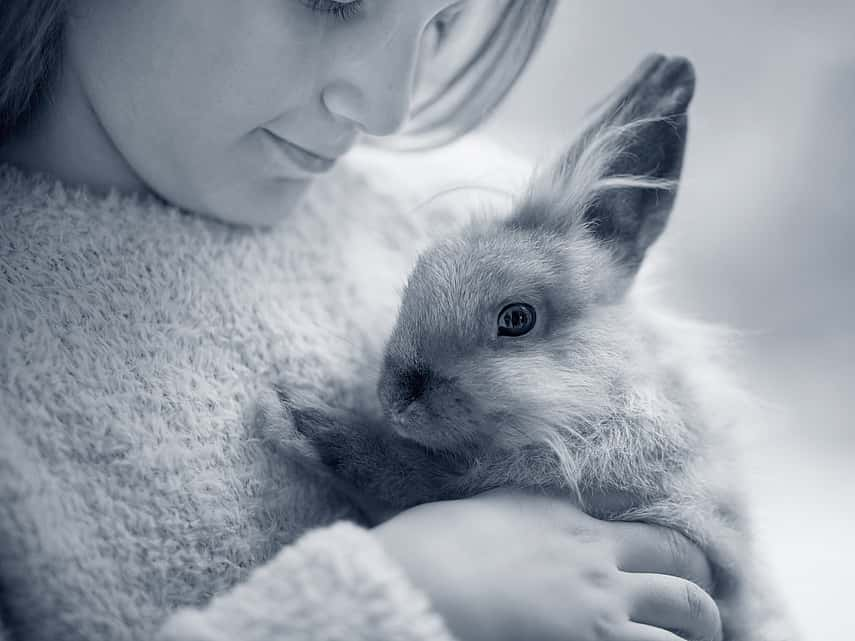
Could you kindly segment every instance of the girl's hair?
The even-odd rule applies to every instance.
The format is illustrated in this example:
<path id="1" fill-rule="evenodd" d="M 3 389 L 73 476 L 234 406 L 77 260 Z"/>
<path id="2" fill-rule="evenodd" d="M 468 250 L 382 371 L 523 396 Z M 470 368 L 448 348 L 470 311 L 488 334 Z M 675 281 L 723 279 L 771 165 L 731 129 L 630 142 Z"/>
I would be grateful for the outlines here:
<path id="1" fill-rule="evenodd" d="M 14 130 L 27 124 L 37 105 L 47 98 L 51 82 L 58 72 L 61 61 L 62 34 L 64 28 L 67 0 L 1 0 L 0 5 L 0 141 Z"/>
<path id="2" fill-rule="evenodd" d="M 520 75 L 540 42 L 555 8 L 556 0 L 504 0 L 495 22 L 486 29 L 484 37 L 463 62 L 432 95 L 416 103 L 407 126 L 397 136 L 370 140 L 369 144 L 400 150 L 415 150 L 437 147 L 451 142 L 477 126 L 489 116 L 502 100 Z M 49 98 L 52 83 L 62 63 L 62 43 L 68 0 L 0 0 L 0 140 L 27 124 L 40 104 Z"/>
<path id="3" fill-rule="evenodd" d="M 398 135 L 382 138 L 369 138 L 368 143 L 385 148 L 401 150 L 419 150 L 438 147 L 451 142 L 475 128 L 487 119 L 506 96 L 526 67 L 542 40 L 556 7 L 556 0 L 503 0 L 493 22 L 484 29 L 484 36 L 464 60 L 433 93 L 415 104 L 408 123 Z"/>

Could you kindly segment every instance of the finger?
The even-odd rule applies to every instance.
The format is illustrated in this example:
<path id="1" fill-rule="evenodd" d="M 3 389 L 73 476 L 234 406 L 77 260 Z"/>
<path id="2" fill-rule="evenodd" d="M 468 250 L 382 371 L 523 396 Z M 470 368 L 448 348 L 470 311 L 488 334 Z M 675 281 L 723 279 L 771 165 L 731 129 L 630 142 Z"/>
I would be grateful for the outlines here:
<path id="1" fill-rule="evenodd" d="M 657 627 L 633 622 L 629 622 L 621 630 L 619 634 L 616 638 L 616 641 L 687 641 L 683 638 L 673 632 Z"/>
<path id="2" fill-rule="evenodd" d="M 690 641 L 720 641 L 722 637 L 721 619 L 717 605 L 710 595 L 692 582 L 669 575 L 630 573 L 624 575 L 630 595 L 630 621 L 675 631 Z"/>
<path id="3" fill-rule="evenodd" d="M 657 525 L 633 522 L 611 522 L 618 534 L 617 541 L 618 568 L 626 572 L 631 572 L 665 574 L 686 579 L 711 593 L 714 586 L 711 569 L 706 557 L 699 547 L 675 530 Z"/>

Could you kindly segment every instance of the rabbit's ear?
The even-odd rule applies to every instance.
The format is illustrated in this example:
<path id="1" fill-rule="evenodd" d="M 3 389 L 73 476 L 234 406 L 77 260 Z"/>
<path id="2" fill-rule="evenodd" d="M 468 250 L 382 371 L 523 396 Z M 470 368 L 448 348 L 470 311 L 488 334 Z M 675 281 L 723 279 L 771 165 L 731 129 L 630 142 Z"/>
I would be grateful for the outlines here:
<path id="1" fill-rule="evenodd" d="M 535 177 L 516 212 L 508 222 L 516 227 L 538 227 L 565 234 L 581 225 L 612 249 L 618 261 L 632 273 L 638 269 L 646 251 L 664 229 L 675 199 L 682 166 L 687 130 L 687 109 L 694 93 L 694 73 L 691 63 L 684 58 L 653 55 L 645 59 L 622 85 L 597 106 L 583 132 L 557 163 Z"/>

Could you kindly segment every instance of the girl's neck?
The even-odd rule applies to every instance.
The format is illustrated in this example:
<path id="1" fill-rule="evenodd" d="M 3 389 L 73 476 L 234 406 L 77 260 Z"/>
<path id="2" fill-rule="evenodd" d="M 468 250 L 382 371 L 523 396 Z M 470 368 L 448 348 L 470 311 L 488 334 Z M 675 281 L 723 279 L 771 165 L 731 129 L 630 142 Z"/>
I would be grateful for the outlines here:
<path id="1" fill-rule="evenodd" d="M 19 129 L 9 138 L 0 142 L 0 163 L 9 163 L 27 171 L 48 173 L 69 185 L 84 185 L 96 192 L 106 192 L 114 188 L 123 193 L 147 193 L 148 190 L 112 142 L 83 92 L 76 76 L 70 69 L 64 68 L 57 78 L 49 97 L 27 125 Z"/>

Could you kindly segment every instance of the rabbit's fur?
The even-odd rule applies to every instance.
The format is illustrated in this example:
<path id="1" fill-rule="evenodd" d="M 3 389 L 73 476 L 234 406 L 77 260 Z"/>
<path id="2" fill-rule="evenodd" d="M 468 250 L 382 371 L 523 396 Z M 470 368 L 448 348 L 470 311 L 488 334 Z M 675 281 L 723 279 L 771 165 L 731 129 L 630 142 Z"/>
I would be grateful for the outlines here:
<path id="1" fill-rule="evenodd" d="M 664 228 L 675 198 L 687 130 L 686 111 L 695 87 L 692 67 L 685 59 L 650 56 L 600 108 L 589 127 L 555 165 L 537 173 L 507 219 L 474 220 L 457 236 L 438 243 L 421 255 L 407 283 L 397 323 L 387 345 L 378 390 L 383 416 L 330 407 L 283 385 L 281 403 L 298 431 L 281 440 L 304 463 L 318 462 L 372 503 L 378 514 L 437 499 L 461 497 L 501 485 L 561 488 L 576 494 L 589 512 L 602 517 L 653 522 L 677 528 L 704 547 L 714 566 L 726 641 L 756 639 L 757 603 L 747 590 L 753 561 L 732 433 L 746 417 L 742 411 L 751 400 L 718 362 L 726 332 L 671 315 L 650 305 L 631 285 L 646 252 Z M 497 336 L 497 319 L 506 304 L 527 303 L 537 312 L 534 328 L 520 336 Z M 606 494 L 621 500 L 605 504 L 595 499 Z"/>

